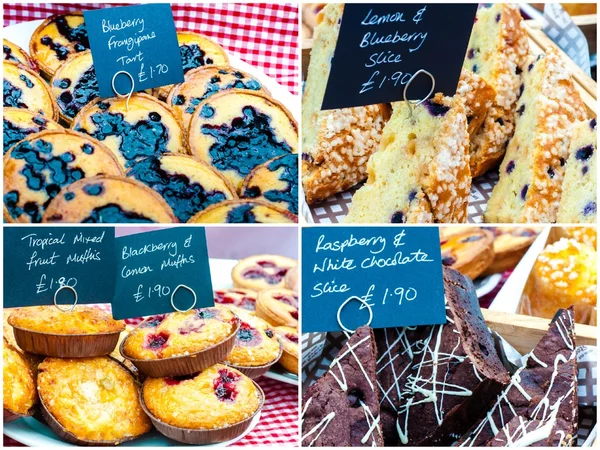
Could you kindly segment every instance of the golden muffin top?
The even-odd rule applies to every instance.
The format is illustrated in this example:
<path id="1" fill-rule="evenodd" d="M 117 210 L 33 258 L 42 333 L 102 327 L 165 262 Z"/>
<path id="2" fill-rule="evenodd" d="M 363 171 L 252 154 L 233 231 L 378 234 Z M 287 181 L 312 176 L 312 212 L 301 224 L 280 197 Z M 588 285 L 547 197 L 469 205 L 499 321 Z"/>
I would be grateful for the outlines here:
<path id="1" fill-rule="evenodd" d="M 29 414 L 31 408 L 37 403 L 38 399 L 35 381 L 35 371 L 30 361 L 18 350 L 8 343 L 7 339 L 3 339 L 3 401 L 4 409 L 8 409 L 14 413 L 25 415 Z"/>

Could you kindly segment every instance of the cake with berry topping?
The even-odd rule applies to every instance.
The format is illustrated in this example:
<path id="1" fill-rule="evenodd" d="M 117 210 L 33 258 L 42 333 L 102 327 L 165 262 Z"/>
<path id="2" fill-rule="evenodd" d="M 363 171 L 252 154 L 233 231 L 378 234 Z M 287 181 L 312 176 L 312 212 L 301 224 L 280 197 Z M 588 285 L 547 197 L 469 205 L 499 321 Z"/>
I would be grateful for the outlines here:
<path id="1" fill-rule="evenodd" d="M 498 394 L 508 383 L 510 378 L 495 350 L 494 342 L 483 318 L 473 284 L 469 279 L 452 269 L 443 267 L 447 323 L 441 325 L 383 329 L 376 331 L 378 353 L 377 374 L 383 431 L 387 445 L 430 446 L 449 446 L 471 426 L 474 419 L 487 410 Z"/>
<path id="2" fill-rule="evenodd" d="M 327 4 L 319 15 L 319 23 L 315 30 L 310 62 L 302 100 L 302 183 L 307 203 L 312 204 L 323 200 L 335 194 L 346 190 L 367 178 L 367 160 L 378 149 L 382 131 L 389 114 L 387 105 L 373 105 L 322 111 L 321 108 L 336 46 L 344 8 L 344 4 Z"/>
<path id="3" fill-rule="evenodd" d="M 299 337 L 297 329 L 285 326 L 279 326 L 274 328 L 275 332 L 279 338 L 283 348 L 283 353 L 278 363 L 289 372 L 298 375 L 299 371 L 298 363 L 299 347 Z"/>
<path id="4" fill-rule="evenodd" d="M 200 372 L 185 376 L 158 378 L 150 378 L 145 381 L 142 390 L 142 394 L 145 405 L 152 416 L 169 425 L 181 428 L 192 429 L 205 429 L 210 430 L 225 427 L 239 422 L 253 415 L 259 409 L 261 402 L 260 394 L 253 381 L 235 369 L 220 364 L 216 364 Z"/>
<path id="5" fill-rule="evenodd" d="M 241 369 L 258 367 L 273 364 L 280 358 L 282 351 L 282 346 L 273 328 L 269 323 L 258 317 L 248 310 L 228 305 L 218 305 L 215 307 L 226 312 L 228 310 L 234 313 L 240 321 L 240 326 L 236 336 L 234 347 L 232 351 L 227 357 L 224 363 Z"/>
<path id="6" fill-rule="evenodd" d="M 43 131 L 29 136 L 17 143 L 4 157 L 4 219 L 9 222 L 40 222 L 47 207 L 54 198 L 59 195 L 62 189 L 79 180 L 100 175 L 115 176 L 124 176 L 121 167 L 113 153 L 102 144 L 86 135 L 60 129 Z"/>
<path id="7" fill-rule="evenodd" d="M 569 156 L 569 144 L 574 124 L 585 119 L 586 113 L 581 99 L 563 59 L 556 50 L 550 48 L 546 54 L 530 58 L 523 74 L 524 90 L 517 103 L 516 109 L 515 132 L 509 144 L 503 161 L 500 167 L 499 180 L 493 190 L 484 215 L 486 222 L 513 222 L 553 223 L 556 219 L 561 194 L 566 162 Z"/>
<path id="8" fill-rule="evenodd" d="M 450 98 L 437 93 L 433 98 L 426 100 L 419 107 L 402 102 L 394 103 L 394 111 L 384 130 L 379 151 L 370 157 L 368 164 L 369 179 L 354 195 L 345 222 L 350 223 L 389 223 L 466 222 L 468 199 L 471 182 L 469 164 L 467 123 L 463 98 L 457 96 Z"/>
<path id="9" fill-rule="evenodd" d="M 42 219 L 43 223 L 171 223 L 177 220 L 168 204 L 159 194 L 147 186 L 133 179 L 103 175 L 79 180 L 62 189 L 47 206 Z"/>
<path id="10" fill-rule="evenodd" d="M 297 266 L 297 261 L 291 258 L 277 255 L 256 255 L 241 259 L 232 270 L 232 277 L 234 286 L 259 291 L 272 288 L 285 288 L 285 277 L 289 269 Z"/>
<path id="11" fill-rule="evenodd" d="M 292 268 L 286 273 L 285 280 L 285 287 L 298 293 L 299 289 L 299 283 L 298 268 L 297 266 Z"/>
<path id="12" fill-rule="evenodd" d="M 463 68 L 459 80 L 456 94 L 464 99 L 468 128 L 468 133 L 471 138 L 475 135 L 483 123 L 488 111 L 494 103 L 496 92 L 492 86 L 486 82 L 483 78 L 469 70 Z"/>
<path id="13" fill-rule="evenodd" d="M 252 311 L 255 311 L 256 307 L 256 301 L 258 294 L 256 291 L 242 288 L 232 288 L 228 289 L 219 289 L 214 291 L 214 299 L 215 303 L 226 305 L 231 305 Z"/>
<path id="14" fill-rule="evenodd" d="M 378 387 L 376 362 L 377 352 L 372 328 L 364 326 L 359 328 L 353 333 L 332 362 L 328 372 L 320 378 L 304 392 L 302 400 L 302 428 L 301 443 L 303 447 L 368 447 L 384 445 L 380 418 L 380 399 Z"/>
<path id="15" fill-rule="evenodd" d="M 160 359 L 196 353 L 221 342 L 232 335 L 237 325 L 237 318 L 230 310 L 213 307 L 173 313 L 151 317 L 129 334 L 125 341 L 123 348 L 124 356 L 139 359 Z"/>
<path id="16" fill-rule="evenodd" d="M 46 130 L 61 130 L 62 128 L 58 123 L 38 113 L 24 109 L 9 107 L 3 108 L 3 143 L 4 155 L 14 145 L 31 134 Z"/>
<path id="17" fill-rule="evenodd" d="M 448 237 L 446 234 L 447 230 L 452 231 L 447 228 L 440 228 L 440 234 L 442 258 L 442 264 L 456 270 L 474 280 L 482 274 L 491 264 L 494 259 L 494 237 L 493 233 L 487 230 L 475 227 L 470 227 L 459 233 L 454 233 Z"/>
<path id="18" fill-rule="evenodd" d="M 562 187 L 562 192 L 557 215 L 557 223 L 596 223 L 597 211 L 597 176 L 596 153 L 597 142 L 596 119 L 592 119 L 578 124 L 573 129 L 573 133 L 569 149 L 569 157 L 567 161 L 565 175 Z"/>
<path id="19" fill-rule="evenodd" d="M 494 404 L 459 442 L 459 446 L 469 447 L 510 445 L 516 447 L 539 446 L 547 447 L 572 446 L 577 437 L 578 420 L 577 377 L 577 362 L 573 315 L 572 309 L 561 309 L 555 315 L 547 333 L 527 356 L 525 364 L 512 376 L 510 383 L 496 399 Z"/>
<path id="20" fill-rule="evenodd" d="M 26 109 L 51 120 L 58 120 L 58 109 L 49 88 L 43 79 L 36 73 L 26 67 L 5 61 L 3 65 L 3 108 L 9 107 L 22 109 Z"/>
<path id="21" fill-rule="evenodd" d="M 6 61 L 18 64 L 25 66 L 34 71 L 37 72 L 38 68 L 32 59 L 27 53 L 27 52 L 17 45 L 4 38 L 3 41 L 3 51 L 4 61 Z"/>
<path id="22" fill-rule="evenodd" d="M 256 305 L 256 315 L 262 318 L 274 326 L 286 326 L 298 328 L 299 306 L 298 297 L 297 293 L 288 289 L 278 288 L 261 290 L 258 294 Z"/>
<path id="23" fill-rule="evenodd" d="M 515 107 L 518 98 L 522 93 L 522 84 L 521 75 L 524 69 L 529 50 L 528 36 L 523 23 L 518 5 L 504 3 L 480 4 L 476 17 L 463 67 L 484 79 L 496 92 L 495 98 L 478 131 L 471 136 L 470 153 L 470 164 L 473 177 L 481 175 L 498 164 L 502 160 L 507 144 L 513 133 L 513 119 Z"/>

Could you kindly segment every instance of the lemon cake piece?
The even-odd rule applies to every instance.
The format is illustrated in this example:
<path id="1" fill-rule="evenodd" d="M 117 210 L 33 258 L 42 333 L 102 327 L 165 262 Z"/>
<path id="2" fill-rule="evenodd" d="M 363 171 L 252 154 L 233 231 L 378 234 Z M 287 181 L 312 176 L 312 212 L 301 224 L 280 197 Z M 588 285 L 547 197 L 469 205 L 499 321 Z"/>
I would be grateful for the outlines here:
<path id="1" fill-rule="evenodd" d="M 522 92 L 522 74 L 529 52 L 528 36 L 522 22 L 520 11 L 517 5 L 502 3 L 495 4 L 481 4 L 477 13 L 466 56 L 463 66 L 481 77 L 496 90 L 495 100 L 477 133 L 472 136 L 470 147 L 470 159 L 471 171 L 474 177 L 481 175 L 501 161 L 508 141 L 514 132 L 513 120 L 515 105 Z"/>
<path id="2" fill-rule="evenodd" d="M 597 188 L 597 176 L 596 155 L 597 141 L 596 118 L 579 123 L 575 126 L 573 131 L 562 189 L 557 218 L 558 223 L 596 223 L 597 200 L 596 196 Z"/>
<path id="3" fill-rule="evenodd" d="M 585 119 L 586 115 L 583 103 L 575 87 L 566 65 L 556 50 L 550 49 L 545 55 L 531 56 L 524 72 L 524 91 L 517 103 L 514 135 L 510 141 L 503 161 L 500 167 L 499 180 L 493 190 L 484 215 L 485 222 L 525 222 L 550 223 L 556 220 L 566 162 L 569 155 L 569 144 L 574 123 Z"/>
<path id="4" fill-rule="evenodd" d="M 469 136 L 473 137 L 477 132 L 485 120 L 487 112 L 493 105 L 496 94 L 496 90 L 481 77 L 474 73 L 468 70 L 463 68 L 460 76 L 456 94 L 462 97 L 464 101 L 468 127 Z"/>
<path id="5" fill-rule="evenodd" d="M 468 148 L 469 143 L 464 102 L 461 96 L 445 97 L 440 93 L 416 107 L 405 102 L 395 103 L 392 116 L 384 129 L 379 150 L 369 158 L 367 183 L 355 193 L 345 221 L 351 223 L 439 223 L 466 222 L 468 199 L 471 182 Z"/>
<path id="6" fill-rule="evenodd" d="M 340 29 L 344 4 L 328 4 L 318 15 L 318 24 L 314 31 L 314 39 L 302 103 L 302 181 L 307 203 L 313 204 L 352 187 L 366 178 L 366 167 L 369 156 L 377 150 L 385 121 L 389 115 L 387 105 L 376 105 L 321 111 L 322 104 Z"/>

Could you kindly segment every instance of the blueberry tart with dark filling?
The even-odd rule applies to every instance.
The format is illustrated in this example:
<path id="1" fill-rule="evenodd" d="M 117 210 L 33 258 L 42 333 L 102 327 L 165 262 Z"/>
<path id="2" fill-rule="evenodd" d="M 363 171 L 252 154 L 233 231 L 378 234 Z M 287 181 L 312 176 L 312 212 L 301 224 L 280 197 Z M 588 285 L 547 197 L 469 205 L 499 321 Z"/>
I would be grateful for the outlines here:
<path id="1" fill-rule="evenodd" d="M 193 69 L 186 73 L 184 82 L 173 86 L 167 99 L 167 104 L 170 105 L 185 130 L 187 130 L 191 119 L 199 104 L 211 96 L 222 91 L 233 89 L 242 89 L 260 91 L 269 94 L 259 80 L 248 74 L 228 66 L 214 66 L 210 65 L 200 67 Z"/>
<path id="2" fill-rule="evenodd" d="M 189 219 L 188 223 L 298 223 L 298 217 L 290 212 L 257 200 L 229 200 L 209 206 Z"/>
<path id="3" fill-rule="evenodd" d="M 6 39 L 3 39 L 3 43 L 4 61 L 10 62 L 18 64 L 25 66 L 34 71 L 38 73 L 38 67 L 29 55 L 22 48 Z"/>
<path id="4" fill-rule="evenodd" d="M 50 119 L 54 120 L 58 120 L 58 109 L 49 88 L 42 78 L 36 73 L 24 66 L 4 61 L 3 67 L 3 107 L 12 107 L 22 109 L 26 109 Z"/>
<path id="5" fill-rule="evenodd" d="M 88 37 L 82 12 L 71 12 L 71 13 L 55 15 L 48 18 L 34 31 L 30 41 L 30 55 L 38 65 L 44 78 L 51 79 L 58 67 L 64 63 L 71 54 L 82 52 L 90 48 Z"/>
<path id="6" fill-rule="evenodd" d="M 85 135 L 65 130 L 47 130 L 29 136 L 15 145 L 4 157 L 4 219 L 9 222 L 40 222 L 48 204 L 57 196 L 61 195 L 64 188 L 79 180 L 100 175 L 122 176 L 122 169 L 111 151 L 102 144 Z"/>
<path id="7" fill-rule="evenodd" d="M 137 93 L 132 95 L 130 99 L 116 97 L 105 99 L 98 98 L 83 108 L 73 120 L 72 125 L 73 129 L 87 134 L 102 142 L 113 151 L 123 166 L 127 169 L 133 166 L 135 162 L 148 157 L 159 157 L 166 153 L 187 153 L 181 128 L 171 109 L 162 102 L 151 96 L 143 93 Z"/>
<path id="8" fill-rule="evenodd" d="M 240 190 L 244 179 L 257 166 L 276 157 L 297 152 L 298 143 L 297 124 L 288 110 L 277 101 L 260 92 L 234 89 L 213 95 L 199 105 L 191 120 L 188 135 L 189 144 L 192 154 L 212 165 L 230 180 Z"/>
<path id="9" fill-rule="evenodd" d="M 289 154 L 271 160 L 255 168 L 245 179 L 241 191 L 241 197 L 252 199 L 258 199 L 271 203 L 296 215 L 298 214 L 298 158 L 297 154 Z"/>
<path id="10" fill-rule="evenodd" d="M 210 206 L 226 200 L 237 199 L 237 195 L 235 189 L 228 180 L 207 164 L 192 157 L 184 155 L 166 155 L 159 159 L 148 158 L 141 161 L 129 169 L 127 175 L 134 178 L 150 187 L 160 194 L 168 203 L 180 222 L 187 222 L 192 216 Z"/>
<path id="11" fill-rule="evenodd" d="M 92 56 L 90 51 L 85 51 L 71 55 L 66 62 L 59 67 L 56 71 L 50 82 L 51 90 L 58 106 L 61 119 L 70 124 L 79 111 L 84 107 L 98 97 L 98 86 Z"/>
<path id="12" fill-rule="evenodd" d="M 491 264 L 494 259 L 494 236 L 492 232 L 484 229 L 479 228 L 461 227 L 461 232 L 453 232 L 453 227 L 447 228 L 449 235 L 446 234 L 446 229 L 440 229 L 441 251 L 443 264 L 452 268 L 467 276 L 473 280 L 480 276 Z"/>
<path id="13" fill-rule="evenodd" d="M 5 154 L 12 146 L 26 137 L 31 134 L 46 130 L 62 130 L 62 127 L 54 121 L 38 113 L 24 109 L 15 108 L 11 107 L 3 108 L 3 146 Z"/>
<path id="14" fill-rule="evenodd" d="M 214 41 L 203 35 L 188 31 L 178 31 L 177 35 L 182 62 L 183 72 L 187 81 L 187 73 L 193 69 L 209 65 L 217 65 L 228 66 L 229 60 L 226 51 L 218 44 Z M 169 94 L 169 92 L 173 85 L 167 85 L 155 89 L 154 93 L 160 100 L 165 100 Z"/>
<path id="15" fill-rule="evenodd" d="M 133 179 L 110 176 L 99 176 L 80 180 L 63 189 L 47 207 L 42 221 L 46 223 L 169 223 L 177 221 L 171 209 L 163 198 L 157 193 L 145 185 Z"/>

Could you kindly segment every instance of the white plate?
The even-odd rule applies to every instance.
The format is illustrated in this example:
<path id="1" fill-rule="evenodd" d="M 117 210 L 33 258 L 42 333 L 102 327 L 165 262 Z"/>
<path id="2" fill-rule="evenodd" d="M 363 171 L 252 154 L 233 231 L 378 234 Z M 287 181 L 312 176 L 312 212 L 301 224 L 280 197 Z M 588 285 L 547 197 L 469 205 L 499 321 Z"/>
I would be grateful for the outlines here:
<path id="1" fill-rule="evenodd" d="M 62 441 L 48 426 L 43 424 L 36 419 L 31 417 L 26 417 L 10 423 L 4 424 L 4 434 L 21 443 L 31 447 L 42 447 L 46 448 L 50 447 L 75 446 L 75 445 Z M 169 439 L 154 429 L 151 432 L 135 440 L 120 445 L 123 446 L 159 447 L 170 446 L 181 446 L 184 444 Z M 260 412 L 252 420 L 250 426 L 243 434 L 232 440 L 217 444 L 211 444 L 203 447 L 221 447 L 230 445 L 244 438 L 258 423 L 260 419 Z"/>
<path id="2" fill-rule="evenodd" d="M 273 98 L 281 102 L 292 114 L 297 120 L 300 116 L 300 103 L 297 97 L 293 95 L 283 86 L 267 75 L 260 69 L 253 66 L 243 61 L 234 55 L 228 54 L 231 66 L 255 76 L 270 92 Z M 44 20 L 34 20 L 36 21 L 25 22 L 4 28 L 4 37 L 23 48 L 28 52 L 29 50 L 29 41 L 35 30 Z"/>
<path id="3" fill-rule="evenodd" d="M 502 274 L 494 274 L 481 278 L 479 278 L 473 281 L 476 291 L 477 297 L 480 298 L 491 292 L 500 282 L 502 278 Z"/>

